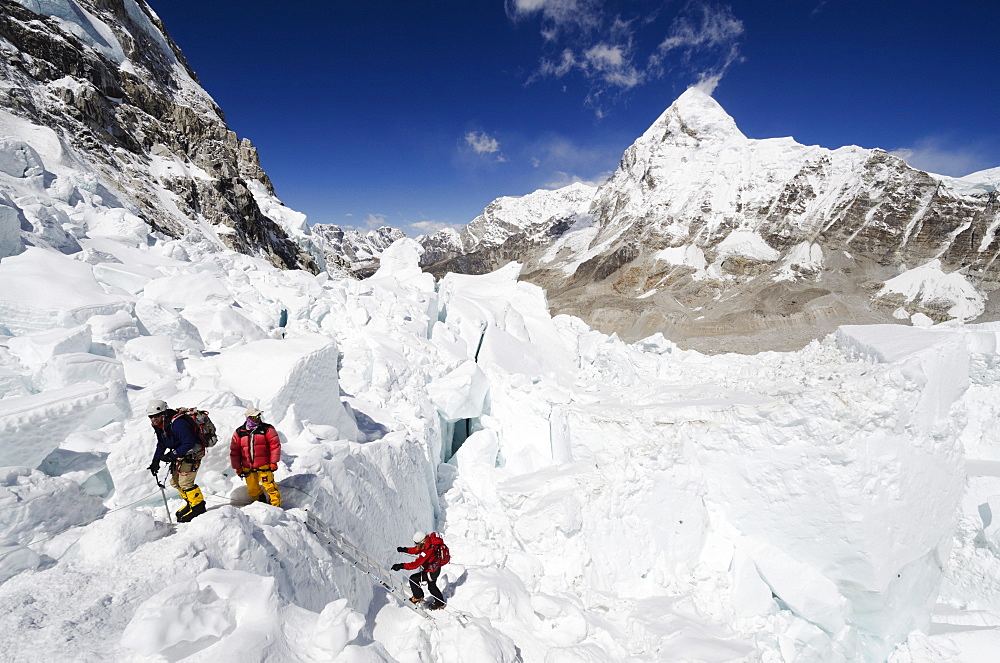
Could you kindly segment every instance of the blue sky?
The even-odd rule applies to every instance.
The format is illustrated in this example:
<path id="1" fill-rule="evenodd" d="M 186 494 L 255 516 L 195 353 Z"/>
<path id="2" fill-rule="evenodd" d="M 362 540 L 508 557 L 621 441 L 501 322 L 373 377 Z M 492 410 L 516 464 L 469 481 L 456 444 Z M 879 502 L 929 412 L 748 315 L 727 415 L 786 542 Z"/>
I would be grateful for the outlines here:
<path id="1" fill-rule="evenodd" d="M 916 167 L 956 176 L 1000 165 L 1000 83 L 1000 4 L 994 1 L 752 0 L 731 3 L 637 0 L 432 0 L 428 2 L 376 0 L 304 0 L 281 3 L 258 0 L 149 0 L 204 85 L 225 112 L 231 129 L 255 142 L 281 201 L 318 222 L 365 229 L 388 223 L 413 236 L 445 226 L 464 226 L 498 196 L 523 194 L 576 181 L 599 182 L 616 168 L 622 153 L 690 84 L 714 87 L 713 95 L 751 139 L 792 135 L 798 142 L 833 148 L 851 144 L 897 151 Z"/>

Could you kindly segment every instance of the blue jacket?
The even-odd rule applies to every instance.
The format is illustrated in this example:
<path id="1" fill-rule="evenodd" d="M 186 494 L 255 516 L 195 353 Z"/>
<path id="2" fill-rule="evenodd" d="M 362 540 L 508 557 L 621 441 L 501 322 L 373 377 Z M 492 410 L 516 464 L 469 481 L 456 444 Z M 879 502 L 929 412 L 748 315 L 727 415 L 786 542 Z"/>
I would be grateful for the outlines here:
<path id="1" fill-rule="evenodd" d="M 181 416 L 174 420 L 166 422 L 163 428 L 154 428 L 157 439 L 157 445 L 153 460 L 157 462 L 161 461 L 166 450 L 170 449 L 175 457 L 180 458 L 201 450 L 201 442 L 193 424 L 187 416 Z"/>

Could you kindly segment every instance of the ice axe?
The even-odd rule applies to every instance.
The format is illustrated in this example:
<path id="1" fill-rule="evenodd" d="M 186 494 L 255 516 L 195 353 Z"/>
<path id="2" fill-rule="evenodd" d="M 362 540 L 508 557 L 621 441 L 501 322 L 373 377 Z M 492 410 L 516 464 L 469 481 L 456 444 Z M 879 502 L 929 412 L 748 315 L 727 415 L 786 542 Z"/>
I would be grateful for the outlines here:
<path id="1" fill-rule="evenodd" d="M 168 503 L 165 493 L 165 485 L 159 480 L 159 476 L 156 474 L 154 474 L 154 478 L 157 484 L 160 489 L 164 504 L 168 521 L 168 523 L 172 524 L 172 520 L 170 514 Z"/>

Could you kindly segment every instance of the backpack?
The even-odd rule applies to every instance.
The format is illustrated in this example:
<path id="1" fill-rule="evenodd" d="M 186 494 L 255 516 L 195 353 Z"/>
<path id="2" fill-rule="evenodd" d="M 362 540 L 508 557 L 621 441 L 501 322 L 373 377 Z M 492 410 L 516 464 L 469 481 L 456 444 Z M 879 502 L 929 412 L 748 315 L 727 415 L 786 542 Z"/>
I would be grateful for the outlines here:
<path id="1" fill-rule="evenodd" d="M 449 563 L 450 561 L 450 552 L 448 547 L 440 537 L 440 536 L 435 533 L 431 535 L 430 546 L 434 554 L 436 562 L 439 568 Z"/>
<path id="2" fill-rule="evenodd" d="M 176 413 L 172 420 L 176 420 L 178 417 L 185 416 L 193 423 L 200 442 L 205 450 L 216 445 L 218 441 L 217 431 L 216 427 L 209 417 L 209 412 L 192 408 L 176 408 Z"/>

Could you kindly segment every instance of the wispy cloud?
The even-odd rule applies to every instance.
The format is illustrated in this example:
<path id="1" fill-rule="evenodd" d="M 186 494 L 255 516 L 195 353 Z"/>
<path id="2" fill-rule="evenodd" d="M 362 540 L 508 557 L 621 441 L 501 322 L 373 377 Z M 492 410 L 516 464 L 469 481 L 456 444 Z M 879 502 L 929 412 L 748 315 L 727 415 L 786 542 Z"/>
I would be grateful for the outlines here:
<path id="1" fill-rule="evenodd" d="M 817 15 L 823 11 L 827 3 L 827 0 L 820 0 L 819 2 L 810 13 L 811 17 Z"/>
<path id="2" fill-rule="evenodd" d="M 371 213 L 357 225 L 358 229 L 375 229 L 384 226 L 389 225 L 386 220 L 386 216 L 383 214 L 377 214 Z"/>
<path id="3" fill-rule="evenodd" d="M 551 53 L 542 57 L 536 70 L 528 79 L 528 84 L 547 78 L 563 78 L 576 73 L 588 83 L 585 101 L 599 117 L 604 115 L 622 94 L 652 80 L 661 79 L 668 73 L 679 76 L 685 85 L 694 83 L 711 93 L 733 63 L 739 62 L 744 26 L 734 15 L 730 7 L 701 0 L 690 0 L 671 19 L 666 12 L 671 3 L 664 0 L 639 0 L 628 5 L 636 13 L 629 17 L 609 10 L 608 3 L 601 0 L 506 0 L 507 17 L 516 22 L 538 19 L 545 48 Z M 664 36 L 662 31 L 667 20 L 670 24 Z"/>
<path id="4" fill-rule="evenodd" d="M 465 224 L 460 224 L 429 220 L 425 220 L 408 224 L 413 228 L 424 234 L 432 234 L 440 230 L 451 229 L 458 231 L 464 228 Z"/>
<path id="5" fill-rule="evenodd" d="M 609 163 L 614 163 L 621 154 L 622 146 L 615 144 L 602 147 L 582 147 L 561 136 L 547 136 L 533 145 L 530 150 L 535 154 L 530 159 L 531 164 L 538 170 L 538 185 L 551 189 L 558 188 L 577 182 L 581 182 L 593 185 L 600 185 L 614 173 L 606 169 Z"/>
<path id="6" fill-rule="evenodd" d="M 561 34 L 569 30 L 590 31 L 599 29 L 602 22 L 602 0 L 507 0 L 506 5 L 507 14 L 513 20 L 520 20 L 540 14 L 544 23 L 541 35 L 550 41 L 556 41 Z"/>
<path id="7" fill-rule="evenodd" d="M 711 95 L 731 65 L 742 60 L 740 51 L 744 29 L 743 23 L 735 17 L 729 7 L 690 2 L 674 21 L 665 39 L 659 44 L 656 54 L 651 57 L 651 68 L 660 68 L 672 58 L 677 58 L 679 65 L 694 73 L 696 79 L 695 86 Z"/>
<path id="8" fill-rule="evenodd" d="M 500 144 L 495 138 L 484 132 L 470 131 L 465 134 L 464 138 L 465 142 L 476 154 L 483 155 L 497 155 L 493 158 L 498 162 L 506 162 L 507 160 L 500 152 Z"/>
<path id="9" fill-rule="evenodd" d="M 988 154 L 986 150 L 977 147 L 961 146 L 950 146 L 946 139 L 938 137 L 928 137 L 917 141 L 912 147 L 903 147 L 889 152 L 902 159 L 912 167 L 936 174 L 959 177 L 1000 165 L 1000 160 Z"/>
<path id="10" fill-rule="evenodd" d="M 607 171 L 599 174 L 595 177 L 591 178 L 585 178 L 565 172 L 559 171 L 554 172 L 555 179 L 546 183 L 545 188 L 550 189 L 558 189 L 576 183 L 582 183 L 591 186 L 599 186 L 609 179 L 613 175 L 613 171 Z"/>

